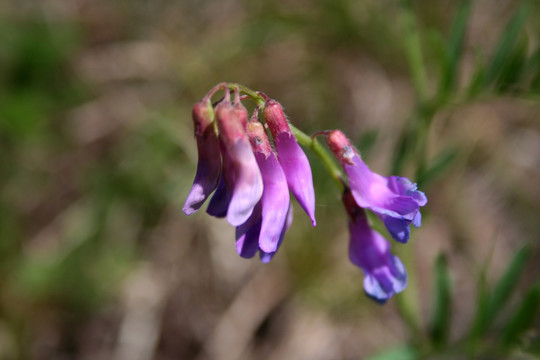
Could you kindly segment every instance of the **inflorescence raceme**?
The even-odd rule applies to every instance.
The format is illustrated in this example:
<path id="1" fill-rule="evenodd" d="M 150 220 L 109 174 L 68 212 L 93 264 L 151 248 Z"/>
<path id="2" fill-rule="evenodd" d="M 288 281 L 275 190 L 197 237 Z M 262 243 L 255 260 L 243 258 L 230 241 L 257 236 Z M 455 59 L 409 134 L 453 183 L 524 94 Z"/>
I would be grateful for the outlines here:
<path id="1" fill-rule="evenodd" d="M 211 195 L 206 213 L 225 219 L 236 228 L 236 247 L 240 256 L 251 259 L 258 251 L 262 262 L 268 263 L 277 251 L 292 221 L 292 213 L 289 191 L 292 193 L 315 227 L 315 198 L 312 174 L 309 162 L 299 143 L 311 149 L 321 160 L 342 190 L 342 200 L 348 216 L 350 233 L 349 252 L 350 261 L 364 271 L 364 289 L 367 295 L 382 304 L 407 287 L 407 273 L 401 261 L 390 252 L 390 243 L 380 234 L 370 227 L 365 210 L 370 210 L 382 220 L 392 238 L 405 244 L 410 236 L 410 224 L 418 228 L 421 224 L 420 207 L 426 205 L 427 197 L 406 178 L 395 176 L 385 177 L 371 171 L 363 161 L 360 154 L 340 130 L 322 131 L 314 135 L 324 135 L 329 149 L 343 169 L 345 176 L 328 154 L 315 140 L 290 125 L 281 105 L 275 100 L 237 84 L 221 83 L 211 89 L 205 97 L 194 106 L 192 114 L 198 150 L 198 164 L 194 182 L 183 209 L 186 216 L 196 212 Z M 241 101 L 247 98 L 255 101 L 256 107 L 252 116 L 248 119 L 248 113 Z M 224 91 L 224 97 L 212 105 L 211 98 L 217 91 Z M 264 124 L 259 121 L 259 111 L 263 112 Z M 272 147 L 268 132 L 274 141 Z"/>

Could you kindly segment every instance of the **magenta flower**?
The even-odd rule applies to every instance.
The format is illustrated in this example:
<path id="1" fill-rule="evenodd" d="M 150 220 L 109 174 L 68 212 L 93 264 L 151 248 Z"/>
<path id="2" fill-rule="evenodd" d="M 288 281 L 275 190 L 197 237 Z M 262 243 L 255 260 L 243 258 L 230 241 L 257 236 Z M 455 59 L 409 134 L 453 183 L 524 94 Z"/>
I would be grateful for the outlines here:
<path id="1" fill-rule="evenodd" d="M 421 216 L 419 208 L 427 203 L 427 199 L 424 193 L 417 190 L 416 184 L 411 183 L 408 179 L 396 176 L 384 177 L 371 171 L 363 161 L 360 156 L 342 132 L 335 129 L 328 134 L 327 139 L 328 145 L 345 170 L 354 199 L 359 207 L 370 209 L 380 217 L 393 238 L 400 242 L 405 243 L 409 240 L 411 223 L 416 227 L 421 226 Z"/>
<path id="2" fill-rule="evenodd" d="M 358 206 L 354 197 L 350 190 L 346 189 L 343 195 L 343 202 L 348 213 L 349 217 L 349 230 L 350 234 L 349 251 L 349 255 L 351 262 L 362 269 L 364 273 L 364 290 L 367 295 L 376 301 L 382 304 L 395 294 L 404 290 L 407 285 L 407 275 L 405 267 L 399 259 L 390 252 L 390 244 L 382 235 L 375 231 L 369 226 L 364 209 Z"/>
<path id="3" fill-rule="evenodd" d="M 262 176 L 264 188 L 262 198 L 249 219 L 236 229 L 237 245 L 238 253 L 244 257 L 252 257 L 259 249 L 262 262 L 268 262 L 276 252 L 292 220 L 292 213 L 290 209 L 290 201 L 289 192 L 285 175 L 271 146 L 262 124 L 251 120 L 247 127 L 248 135 Z"/>
<path id="4" fill-rule="evenodd" d="M 220 149 L 223 159 L 223 171 L 220 181 L 207 209 L 209 214 L 219 217 L 226 217 L 228 222 L 235 226 L 243 224 L 251 215 L 263 192 L 263 185 L 262 178 L 245 129 L 245 125 L 247 121 L 247 111 L 239 102 L 233 105 L 227 99 L 216 106 L 215 111 L 218 128 Z"/>
<path id="5" fill-rule="evenodd" d="M 274 141 L 279 161 L 285 175 L 289 188 L 301 206 L 310 218 L 313 226 L 316 226 L 315 213 L 315 199 L 312 174 L 309 162 L 305 154 L 297 142 L 290 128 L 282 107 L 276 100 L 267 100 L 263 111 L 266 122 L 272 134 Z"/>
<path id="6" fill-rule="evenodd" d="M 217 135 L 215 131 L 213 122 L 214 118 L 214 112 L 210 101 L 204 101 L 194 105 L 192 113 L 198 152 L 198 159 L 197 170 L 191 191 L 188 196 L 184 205 L 183 210 L 186 215 L 190 215 L 198 210 L 216 187 L 221 171 L 221 158 L 219 155 L 219 147 Z"/>

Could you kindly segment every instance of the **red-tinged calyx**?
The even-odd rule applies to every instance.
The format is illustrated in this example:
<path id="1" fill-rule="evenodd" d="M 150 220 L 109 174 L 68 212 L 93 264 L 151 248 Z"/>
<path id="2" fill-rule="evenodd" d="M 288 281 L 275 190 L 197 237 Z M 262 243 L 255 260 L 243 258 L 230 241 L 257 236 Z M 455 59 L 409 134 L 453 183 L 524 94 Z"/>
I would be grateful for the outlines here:
<path id="1" fill-rule="evenodd" d="M 267 124 L 274 138 L 279 134 L 285 132 L 292 134 L 286 116 L 280 103 L 272 99 L 267 101 L 264 107 L 263 113 Z"/>
<path id="2" fill-rule="evenodd" d="M 262 153 L 267 157 L 273 150 L 267 135 L 262 124 L 258 122 L 254 121 L 250 121 L 247 125 L 247 132 L 254 152 Z"/>
<path id="3" fill-rule="evenodd" d="M 192 117 L 194 125 L 195 136 L 200 137 L 204 135 L 207 130 L 212 124 L 214 120 L 214 111 L 212 105 L 210 101 L 202 101 L 195 104 L 192 110 Z"/>
<path id="4" fill-rule="evenodd" d="M 231 144 L 241 139 L 246 139 L 246 134 L 245 125 L 247 122 L 247 111 L 241 104 L 240 106 L 234 105 L 227 101 L 224 101 L 216 106 L 215 111 L 219 135 L 220 139 L 226 144 Z"/>
<path id="5" fill-rule="evenodd" d="M 366 217 L 364 210 L 358 206 L 350 190 L 347 186 L 343 193 L 342 197 L 342 201 L 349 217 L 354 221 L 361 219 Z"/>
<path id="6" fill-rule="evenodd" d="M 340 130 L 333 130 L 328 133 L 326 138 L 329 149 L 333 152 L 336 157 L 341 164 L 346 164 L 353 165 L 354 163 L 353 159 L 354 155 L 358 155 L 356 151 L 347 138 Z"/>

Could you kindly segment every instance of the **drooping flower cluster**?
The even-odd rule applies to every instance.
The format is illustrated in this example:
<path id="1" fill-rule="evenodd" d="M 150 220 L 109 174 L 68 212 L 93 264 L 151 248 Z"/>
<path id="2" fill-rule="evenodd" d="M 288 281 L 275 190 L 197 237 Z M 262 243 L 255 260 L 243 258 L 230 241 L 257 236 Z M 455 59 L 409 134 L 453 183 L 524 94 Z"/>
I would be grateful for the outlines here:
<path id="1" fill-rule="evenodd" d="M 236 248 L 241 257 L 252 258 L 258 251 L 262 262 L 270 261 L 278 249 L 292 221 L 292 214 L 289 191 L 292 193 L 315 227 L 315 201 L 311 169 L 307 158 L 293 133 L 280 104 L 261 93 L 247 92 L 258 104 L 250 120 L 246 108 L 242 105 L 239 89 L 235 86 L 235 98 L 231 102 L 228 84 L 223 84 L 210 91 L 205 98 L 193 107 L 193 117 L 199 157 L 195 180 L 184 206 L 184 212 L 189 215 L 197 211 L 213 192 L 207 210 L 210 215 L 226 218 L 229 223 L 236 227 Z M 406 178 L 395 176 L 385 177 L 371 171 L 363 161 L 359 153 L 340 130 L 324 131 L 328 146 L 345 172 L 346 178 L 331 172 L 344 188 L 342 200 L 349 218 L 349 257 L 352 263 L 364 270 L 364 289 L 367 295 L 379 303 L 383 303 L 395 294 L 405 289 L 407 285 L 407 275 L 404 265 L 390 250 L 390 243 L 380 234 L 370 227 L 365 210 L 370 210 L 382 220 L 392 238 L 401 243 L 408 242 L 410 235 L 410 224 L 418 228 L 421 224 L 420 207 L 426 205 L 428 199 L 417 187 Z M 209 98 L 219 89 L 225 90 L 225 97 L 213 106 Z M 262 107 L 266 127 L 258 119 L 258 114 Z M 267 130 L 271 133 L 272 145 Z"/>
<path id="2" fill-rule="evenodd" d="M 193 108 L 193 119 L 198 147 L 199 161 L 196 175 L 192 189 L 184 205 L 184 212 L 189 215 L 198 210 L 215 189 L 207 209 L 208 214 L 218 217 L 225 217 L 230 224 L 236 227 L 237 251 L 242 257 L 251 258 L 259 251 L 262 262 L 269 262 L 274 255 L 292 221 L 289 192 L 291 191 L 315 226 L 315 203 L 311 170 L 308 160 L 291 131 L 281 105 L 273 100 L 268 100 L 263 108 L 264 117 L 273 138 L 275 150 L 271 145 L 264 127 L 258 120 L 258 107 L 249 122 L 246 108 L 241 104 L 238 91 L 233 102 L 227 89 L 224 98 L 215 107 L 211 104 L 209 95 Z"/>

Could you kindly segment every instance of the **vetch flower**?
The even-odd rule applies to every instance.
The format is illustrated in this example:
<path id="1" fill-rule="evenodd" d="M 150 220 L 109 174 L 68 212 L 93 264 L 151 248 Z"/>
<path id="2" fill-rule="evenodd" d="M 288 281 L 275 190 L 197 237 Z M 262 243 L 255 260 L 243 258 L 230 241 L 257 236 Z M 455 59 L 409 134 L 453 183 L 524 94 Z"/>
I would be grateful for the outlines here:
<path id="1" fill-rule="evenodd" d="M 405 243 L 409 240 L 411 223 L 416 227 L 421 226 L 421 216 L 419 208 L 427 203 L 427 199 L 424 193 L 417 190 L 416 184 L 411 183 L 408 179 L 396 176 L 385 177 L 371 171 L 362 160 L 359 154 L 340 130 L 332 130 L 327 135 L 327 144 L 346 172 L 352 194 L 358 206 L 372 210 L 381 218 L 393 238 L 400 242 Z"/>
<path id="2" fill-rule="evenodd" d="M 194 105 L 192 113 L 198 152 L 198 160 L 197 169 L 193 185 L 184 205 L 183 210 L 186 215 L 190 215 L 198 210 L 216 187 L 221 171 L 221 158 L 219 154 L 219 147 L 218 140 L 214 125 L 214 112 L 210 101 L 203 101 Z"/>
<path id="3" fill-rule="evenodd" d="M 247 132 L 262 176 L 264 188 L 262 198 L 250 218 L 245 223 L 238 227 L 236 232 L 237 242 L 237 250 L 242 257 L 252 257 L 260 249 L 262 262 L 268 262 L 276 252 L 292 220 L 292 213 L 290 209 L 290 199 L 288 186 L 284 173 L 272 148 L 262 124 L 252 120 L 247 124 Z"/>
<path id="4" fill-rule="evenodd" d="M 407 285 L 407 275 L 405 267 L 399 259 L 390 252 L 390 244 L 384 237 L 369 226 L 364 209 L 358 206 L 354 197 L 348 187 L 343 194 L 343 202 L 349 216 L 349 230 L 350 234 L 349 251 L 349 257 L 352 263 L 361 268 L 364 273 L 364 290 L 366 294 L 374 300 L 382 304 L 395 294 L 404 290 Z"/>
<path id="5" fill-rule="evenodd" d="M 209 214 L 219 217 L 226 217 L 228 222 L 235 226 L 243 224 L 251 215 L 255 206 L 262 196 L 263 186 L 262 178 L 246 132 L 245 125 L 247 121 L 247 110 L 238 102 L 233 105 L 228 100 L 228 95 L 225 99 L 215 107 L 216 120 L 218 127 L 219 143 L 223 160 L 223 169 L 220 181 L 207 209 Z"/>
<path id="6" fill-rule="evenodd" d="M 268 100 L 265 105 L 263 112 L 266 122 L 272 134 L 279 161 L 286 177 L 289 188 L 301 206 L 310 218 L 313 226 L 316 226 L 315 213 L 315 198 L 313 184 L 312 174 L 309 162 L 305 154 L 298 143 L 290 128 L 282 107 L 276 100 Z"/>

